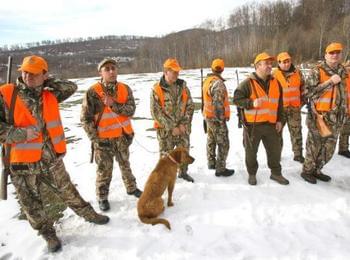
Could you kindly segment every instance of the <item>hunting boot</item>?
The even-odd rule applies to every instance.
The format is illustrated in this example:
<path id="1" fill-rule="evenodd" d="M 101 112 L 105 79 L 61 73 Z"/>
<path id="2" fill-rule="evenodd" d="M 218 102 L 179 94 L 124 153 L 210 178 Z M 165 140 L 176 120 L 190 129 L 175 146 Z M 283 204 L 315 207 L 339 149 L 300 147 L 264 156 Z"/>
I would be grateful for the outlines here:
<path id="1" fill-rule="evenodd" d="M 257 183 L 256 175 L 250 174 L 248 178 L 248 184 L 252 185 L 256 185 Z"/>
<path id="2" fill-rule="evenodd" d="M 138 198 L 140 198 L 141 194 L 142 196 L 142 191 L 137 188 L 132 192 L 127 192 L 128 195 L 133 195 Z"/>
<path id="3" fill-rule="evenodd" d="M 317 181 L 313 174 L 309 172 L 304 172 L 304 170 L 301 174 L 301 177 L 306 181 L 312 184 L 316 184 L 317 182 Z"/>
<path id="4" fill-rule="evenodd" d="M 84 216 L 85 220 L 92 223 L 100 225 L 103 225 L 108 223 L 110 219 L 108 218 L 110 217 L 100 214 L 96 213 L 95 211 L 91 211 L 90 213 Z"/>
<path id="5" fill-rule="evenodd" d="M 56 235 L 56 234 L 55 230 L 51 229 L 53 230 L 44 231 L 41 233 L 44 239 L 46 240 L 47 244 L 48 251 L 52 253 L 55 252 L 56 252 L 62 248 L 61 242 L 60 241 Z"/>
<path id="6" fill-rule="evenodd" d="M 288 185 L 289 183 L 289 181 L 281 175 L 273 175 L 273 173 L 270 177 L 270 179 L 275 181 L 282 185 Z"/>
<path id="7" fill-rule="evenodd" d="M 179 173 L 178 177 L 183 179 L 189 182 L 192 182 L 193 184 L 194 180 L 190 175 L 189 175 L 185 172 L 181 172 L 183 173 Z"/>
<path id="8" fill-rule="evenodd" d="M 208 162 L 208 169 L 213 170 L 217 169 L 216 168 L 216 164 L 215 161 L 213 162 Z"/>
<path id="9" fill-rule="evenodd" d="M 108 211 L 110 209 L 110 205 L 107 199 L 103 200 L 100 200 L 98 201 L 99 207 L 101 211 Z"/>
<path id="10" fill-rule="evenodd" d="M 219 171 L 217 170 L 216 169 L 215 176 L 219 177 L 221 176 L 228 177 L 233 175 L 235 171 L 232 169 L 226 169 L 226 167 L 223 171 Z"/>
<path id="11" fill-rule="evenodd" d="M 350 158 L 350 151 L 348 150 L 344 151 L 339 151 L 338 154 L 347 158 Z"/>
<path id="12" fill-rule="evenodd" d="M 313 175 L 315 178 L 325 182 L 329 182 L 331 179 L 331 177 L 327 175 L 322 173 L 320 170 L 316 170 L 313 174 Z"/>

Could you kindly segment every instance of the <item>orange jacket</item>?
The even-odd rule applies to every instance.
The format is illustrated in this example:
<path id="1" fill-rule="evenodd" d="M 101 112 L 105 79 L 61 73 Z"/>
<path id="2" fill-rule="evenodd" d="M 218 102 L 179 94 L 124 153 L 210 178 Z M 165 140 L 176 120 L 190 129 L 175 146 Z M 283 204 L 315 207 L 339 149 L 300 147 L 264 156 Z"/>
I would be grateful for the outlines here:
<path id="1" fill-rule="evenodd" d="M 214 112 L 215 108 L 212 102 L 212 98 L 209 94 L 210 88 L 212 84 L 214 81 L 219 79 L 219 77 L 214 75 L 211 75 L 206 78 L 203 84 L 203 99 L 204 103 L 203 114 L 205 118 L 215 118 L 216 116 Z M 230 107 L 229 103 L 227 90 L 225 90 L 225 94 L 224 107 L 225 111 L 224 115 L 226 119 L 230 119 Z"/>
<path id="2" fill-rule="evenodd" d="M 127 134 L 132 134 L 133 130 L 130 118 L 127 116 L 120 115 L 113 112 L 111 108 L 107 106 L 104 106 L 104 110 L 98 125 L 97 130 L 99 138 L 113 138 L 120 137 L 124 132 Z M 116 86 L 117 93 L 115 98 L 114 98 L 117 103 L 126 104 L 128 97 L 128 91 L 126 86 L 122 83 L 118 82 Z M 96 83 L 92 87 L 101 99 L 104 97 L 105 93 L 103 90 L 101 83 Z M 95 116 L 95 120 L 96 122 L 99 116 L 97 113 Z"/>
<path id="3" fill-rule="evenodd" d="M 300 88 L 301 86 L 301 82 L 300 71 L 295 71 L 287 80 L 280 69 L 277 69 L 274 74 L 275 78 L 278 80 L 282 87 L 283 93 L 283 106 L 286 107 L 300 107 L 301 105 L 301 92 Z"/>
<path id="4" fill-rule="evenodd" d="M 163 89 L 159 83 L 158 83 L 154 85 L 153 89 L 157 96 L 158 96 L 160 104 L 163 110 L 164 110 L 165 105 Z M 182 105 L 181 110 L 183 115 L 185 114 L 188 97 L 187 93 L 185 89 L 183 89 L 182 92 Z M 163 128 L 155 119 L 154 124 L 154 128 Z"/>
<path id="5" fill-rule="evenodd" d="M 280 94 L 278 80 L 274 78 L 270 80 L 269 92 L 268 96 L 256 80 L 252 79 L 250 81 L 251 94 L 250 99 L 253 100 L 259 98 L 263 100 L 262 104 L 259 108 L 245 109 L 244 112 L 247 123 L 255 123 L 264 122 L 277 123 L 277 116 L 279 100 Z M 256 89 L 256 94 L 255 92 Z"/>
<path id="6" fill-rule="evenodd" d="M 55 152 L 61 154 L 66 152 L 66 145 L 63 127 L 61 121 L 57 99 L 53 94 L 45 90 L 42 92 L 43 108 L 43 118 L 46 124 L 46 128 L 54 148 Z M 30 163 L 39 161 L 41 159 L 43 143 L 43 135 L 40 131 L 39 137 L 29 141 L 11 144 L 10 163 Z M 38 127 L 37 121 L 25 105 L 21 98 L 17 95 L 14 112 L 14 127 Z M 10 107 L 12 95 L 14 88 L 14 84 L 6 84 L 1 87 L 0 91 L 8 108 Z"/>

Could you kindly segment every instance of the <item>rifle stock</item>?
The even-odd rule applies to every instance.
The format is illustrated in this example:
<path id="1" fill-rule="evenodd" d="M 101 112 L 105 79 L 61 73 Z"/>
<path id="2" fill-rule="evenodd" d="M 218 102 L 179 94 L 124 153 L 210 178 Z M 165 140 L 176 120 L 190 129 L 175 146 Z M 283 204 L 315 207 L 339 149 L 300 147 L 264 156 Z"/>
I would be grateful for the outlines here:
<path id="1" fill-rule="evenodd" d="M 332 133 L 324 120 L 323 115 L 318 113 L 316 109 L 314 104 L 312 103 L 310 104 L 312 112 L 316 117 L 315 119 L 316 121 L 316 126 L 318 130 L 321 137 L 328 137 L 332 135 Z"/>
<path id="2" fill-rule="evenodd" d="M 201 75 L 201 102 L 202 100 L 201 108 L 202 114 L 204 109 L 204 104 L 203 89 L 203 68 L 200 69 Z M 203 119 L 203 128 L 205 133 L 207 133 L 207 123 L 205 119 Z"/>
<path id="3" fill-rule="evenodd" d="M 8 153 L 11 152 L 7 149 L 5 144 L 2 144 L 1 149 L 1 161 L 2 165 L 1 166 L 0 187 L 0 200 L 7 200 L 7 189 L 9 170 L 9 158 L 10 154 Z M 8 59 L 7 80 L 8 85 L 11 81 L 12 58 L 11 55 L 10 57 L 9 55 Z"/>

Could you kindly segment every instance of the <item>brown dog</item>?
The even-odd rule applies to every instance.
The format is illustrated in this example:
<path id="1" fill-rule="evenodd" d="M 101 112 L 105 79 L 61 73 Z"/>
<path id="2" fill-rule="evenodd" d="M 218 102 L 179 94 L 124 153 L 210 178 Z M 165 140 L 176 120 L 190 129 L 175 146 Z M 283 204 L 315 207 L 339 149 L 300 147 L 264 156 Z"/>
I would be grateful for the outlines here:
<path id="1" fill-rule="evenodd" d="M 155 225 L 160 223 L 165 225 L 169 229 L 171 229 L 170 224 L 166 219 L 158 218 L 158 217 L 164 210 L 164 204 L 162 196 L 166 189 L 168 189 L 168 200 L 167 204 L 169 207 L 174 205 L 172 201 L 172 195 L 176 179 L 177 170 L 180 164 L 193 164 L 194 158 L 190 156 L 186 148 L 177 148 L 169 152 L 165 157 L 160 158 L 155 168 L 150 175 L 146 183 L 142 194 L 138 201 L 137 209 L 139 218 L 143 223 Z"/>

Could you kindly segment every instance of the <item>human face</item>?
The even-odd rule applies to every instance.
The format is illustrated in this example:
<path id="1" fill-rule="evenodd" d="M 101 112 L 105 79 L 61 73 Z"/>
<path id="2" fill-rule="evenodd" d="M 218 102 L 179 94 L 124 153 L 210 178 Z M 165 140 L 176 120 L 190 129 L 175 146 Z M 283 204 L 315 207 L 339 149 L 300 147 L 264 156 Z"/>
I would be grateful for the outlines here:
<path id="1" fill-rule="evenodd" d="M 335 67 L 339 65 L 342 59 L 342 52 L 340 51 L 333 51 L 325 54 L 325 59 L 327 64 L 332 67 Z"/>
<path id="2" fill-rule="evenodd" d="M 22 71 L 22 77 L 23 81 L 28 87 L 33 88 L 43 85 L 44 82 L 48 77 L 47 73 L 42 72 L 38 74 L 35 74 L 24 71 Z"/>
<path id="3" fill-rule="evenodd" d="M 263 60 L 257 63 L 256 66 L 256 72 L 260 78 L 265 79 L 267 78 L 267 76 L 271 75 L 272 68 L 273 62 L 274 61 L 270 59 L 268 60 Z"/>
<path id="4" fill-rule="evenodd" d="M 164 73 L 165 79 L 168 84 L 170 84 L 170 85 L 175 83 L 178 78 L 179 74 L 179 72 L 171 70 L 172 69 L 167 69 L 169 70 L 165 70 Z"/>
<path id="5" fill-rule="evenodd" d="M 117 67 L 115 64 L 109 63 L 107 63 L 101 68 L 99 73 L 102 78 L 102 80 L 103 82 L 109 84 L 107 83 L 112 83 L 116 81 L 117 77 Z"/>
<path id="6" fill-rule="evenodd" d="M 282 69 L 280 70 L 287 71 L 290 69 L 291 65 L 291 59 L 287 59 L 283 61 L 280 61 L 279 63 L 279 67 Z"/>

